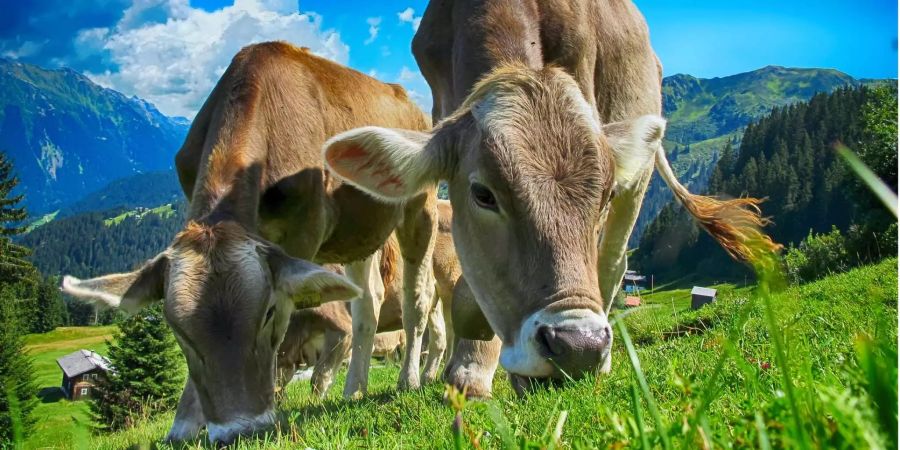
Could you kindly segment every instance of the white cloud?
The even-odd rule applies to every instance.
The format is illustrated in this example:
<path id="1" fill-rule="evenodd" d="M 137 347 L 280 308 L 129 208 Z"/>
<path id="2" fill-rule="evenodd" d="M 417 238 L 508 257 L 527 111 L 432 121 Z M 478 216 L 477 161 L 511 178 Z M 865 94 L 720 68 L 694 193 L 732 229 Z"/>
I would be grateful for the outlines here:
<path id="1" fill-rule="evenodd" d="M 380 23 L 381 23 L 382 19 L 381 17 L 370 17 L 365 20 L 369 26 L 368 33 L 369 31 L 369 38 L 363 44 L 368 45 L 375 41 L 378 35 Z"/>
<path id="2" fill-rule="evenodd" d="M 14 49 L 9 49 L 2 52 L 0 56 L 12 59 L 16 59 L 33 55 L 40 51 L 48 41 L 45 40 L 41 42 L 31 41 L 25 41 L 18 47 Z"/>
<path id="3" fill-rule="evenodd" d="M 411 70 L 406 66 L 402 66 L 401 70 L 397 78 L 397 82 L 408 82 L 422 77 L 420 72 Z"/>
<path id="4" fill-rule="evenodd" d="M 396 14 L 401 23 L 410 23 L 412 26 L 414 31 L 417 31 L 421 22 L 422 18 L 421 16 L 415 16 L 414 14 L 415 10 L 411 7 L 407 7 L 406 9 Z"/>
<path id="5" fill-rule="evenodd" d="M 186 0 L 136 0 L 116 27 L 110 30 L 100 29 L 85 30 L 79 34 L 78 40 L 100 42 L 97 47 L 109 52 L 110 58 L 119 68 L 115 71 L 88 75 L 96 82 L 130 95 L 136 95 L 152 102 L 165 114 L 193 117 L 237 52 L 248 44 L 272 40 L 282 40 L 310 48 L 314 53 L 345 65 L 349 58 L 349 49 L 335 30 L 322 30 L 321 17 L 313 13 L 298 13 L 296 0 L 235 0 L 234 5 L 212 12 L 190 7 Z M 139 17 L 150 20 L 139 23 Z"/>

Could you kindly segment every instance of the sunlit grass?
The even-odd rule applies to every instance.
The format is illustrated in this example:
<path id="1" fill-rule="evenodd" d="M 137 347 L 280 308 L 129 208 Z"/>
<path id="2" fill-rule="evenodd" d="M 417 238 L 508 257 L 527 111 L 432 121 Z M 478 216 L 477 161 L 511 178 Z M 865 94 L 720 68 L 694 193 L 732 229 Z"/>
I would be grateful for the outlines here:
<path id="1" fill-rule="evenodd" d="M 292 383 L 280 403 L 281 419 L 277 428 L 268 435 L 241 440 L 235 448 L 455 448 L 457 441 L 464 448 L 549 448 L 664 447 L 667 440 L 672 448 L 762 447 L 783 448 L 840 446 L 850 448 L 890 447 L 895 440 L 896 414 L 897 259 L 891 260 L 776 293 L 722 288 L 717 302 L 696 311 L 653 305 L 631 311 L 620 320 L 628 334 L 618 331 L 611 374 L 596 379 L 592 377 L 516 398 L 501 369 L 495 379 L 495 398 L 487 402 L 445 400 L 445 388 L 437 384 L 415 392 L 397 393 L 394 389 L 399 368 L 390 365 L 372 370 L 370 396 L 359 401 L 344 401 L 335 387 L 323 401 L 311 396 L 308 383 Z M 151 418 L 135 429 L 93 437 L 89 448 L 125 448 L 136 444 L 168 446 L 160 442 L 172 420 L 171 413 Z M 188 447 L 209 446 L 202 441 Z"/>

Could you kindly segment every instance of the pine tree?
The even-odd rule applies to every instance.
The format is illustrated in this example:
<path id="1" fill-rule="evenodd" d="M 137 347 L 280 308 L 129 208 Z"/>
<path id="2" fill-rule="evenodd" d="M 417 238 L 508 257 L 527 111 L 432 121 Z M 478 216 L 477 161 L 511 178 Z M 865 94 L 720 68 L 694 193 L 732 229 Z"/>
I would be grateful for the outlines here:
<path id="1" fill-rule="evenodd" d="M 14 176 L 12 164 L 3 152 L 0 152 L 0 284 L 18 281 L 32 277 L 35 272 L 33 265 L 25 259 L 31 254 L 29 249 L 13 242 L 10 238 L 24 232 L 21 223 L 27 216 L 25 209 L 19 205 L 23 198 L 22 194 L 13 196 L 12 191 L 18 184 L 18 179 Z"/>
<path id="2" fill-rule="evenodd" d="M 33 309 L 34 313 L 28 325 L 30 333 L 45 333 L 51 331 L 65 323 L 66 313 L 66 308 L 58 287 L 59 283 L 55 278 L 47 277 L 35 286 L 33 296 Z"/>
<path id="3" fill-rule="evenodd" d="M 184 380 L 184 363 L 171 331 L 163 317 L 161 304 L 158 303 L 143 310 L 121 323 L 113 341 L 109 345 L 109 359 L 114 369 L 109 375 L 108 379 L 100 384 L 98 397 L 92 406 L 94 412 L 107 429 L 116 430 L 130 426 L 145 415 L 173 408 L 177 403 Z"/>
<path id="4" fill-rule="evenodd" d="M 24 352 L 24 345 L 21 337 L 24 331 L 20 325 L 15 306 L 15 295 L 11 288 L 0 286 L 0 448 L 13 447 L 26 436 L 34 422 L 31 413 L 37 402 L 34 395 L 36 389 L 31 361 Z"/>

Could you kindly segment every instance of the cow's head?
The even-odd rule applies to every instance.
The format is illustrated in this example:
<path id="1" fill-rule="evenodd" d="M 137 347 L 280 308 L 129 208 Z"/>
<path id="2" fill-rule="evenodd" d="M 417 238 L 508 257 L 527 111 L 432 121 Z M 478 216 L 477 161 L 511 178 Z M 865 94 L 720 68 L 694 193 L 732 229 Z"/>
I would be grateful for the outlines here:
<path id="1" fill-rule="evenodd" d="M 248 233 L 234 221 L 210 225 L 190 223 L 175 239 L 171 246 L 135 272 L 82 280 L 67 276 L 63 281 L 63 290 L 72 295 L 93 300 L 134 313 L 154 301 L 164 299 L 164 313 L 187 360 L 190 378 L 196 388 L 204 420 L 212 441 L 231 442 L 237 435 L 263 428 L 274 423 L 273 396 L 275 385 L 275 355 L 286 329 L 292 309 L 314 306 L 326 301 L 351 299 L 359 294 L 359 289 L 344 277 L 308 262 L 287 256 L 278 248 Z M 184 436 L 170 435 L 174 439 L 192 437 L 198 430 L 175 423 L 172 430 L 184 430 Z"/>
<path id="2" fill-rule="evenodd" d="M 459 110 L 440 124 L 430 134 L 373 127 L 358 128 L 336 136 L 326 143 L 324 154 L 329 168 L 342 178 L 384 201 L 402 201 L 440 180 L 447 180 L 453 209 L 453 236 L 463 271 L 481 310 L 503 342 L 501 362 L 510 373 L 537 378 L 578 376 L 596 369 L 608 359 L 613 334 L 600 295 L 597 277 L 597 243 L 604 226 L 609 203 L 617 188 L 630 185 L 644 172 L 660 144 L 666 122 L 658 116 L 644 116 L 631 121 L 601 125 L 595 109 L 585 99 L 572 78 L 560 70 L 551 68 L 538 71 L 522 68 L 502 68 L 481 80 Z"/>

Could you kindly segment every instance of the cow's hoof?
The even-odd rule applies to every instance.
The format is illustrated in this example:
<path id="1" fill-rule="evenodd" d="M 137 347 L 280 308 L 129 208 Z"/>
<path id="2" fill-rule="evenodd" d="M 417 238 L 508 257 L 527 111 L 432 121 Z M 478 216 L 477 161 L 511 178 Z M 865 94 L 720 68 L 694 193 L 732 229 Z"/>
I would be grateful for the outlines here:
<path id="1" fill-rule="evenodd" d="M 406 391 L 418 389 L 420 388 L 420 384 L 418 379 L 409 379 L 401 377 L 397 385 L 397 390 L 402 391 Z"/>
<path id="2" fill-rule="evenodd" d="M 459 367 L 451 368 L 449 366 L 444 375 L 444 381 L 449 384 L 454 386 L 459 390 L 465 393 L 467 399 L 488 399 L 492 398 L 492 377 L 479 375 L 465 367 Z"/>

